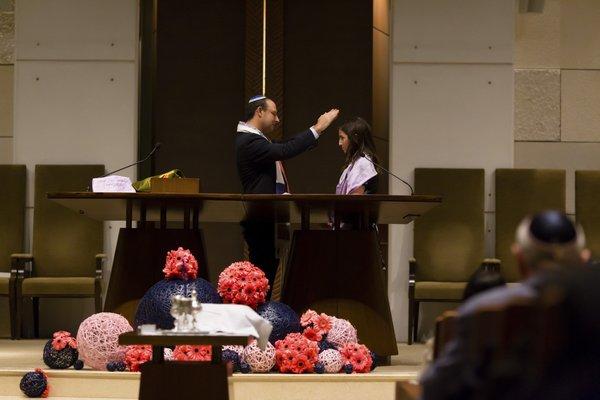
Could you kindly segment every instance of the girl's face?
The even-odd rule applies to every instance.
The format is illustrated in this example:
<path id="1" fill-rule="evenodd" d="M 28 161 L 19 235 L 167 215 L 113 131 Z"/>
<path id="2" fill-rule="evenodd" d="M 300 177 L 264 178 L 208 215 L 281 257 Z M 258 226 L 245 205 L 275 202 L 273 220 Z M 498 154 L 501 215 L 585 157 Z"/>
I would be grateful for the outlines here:
<path id="1" fill-rule="evenodd" d="M 341 130 L 339 130 L 338 133 L 338 144 L 341 150 L 346 154 L 348 150 L 350 142 L 347 134 L 345 133 Z"/>

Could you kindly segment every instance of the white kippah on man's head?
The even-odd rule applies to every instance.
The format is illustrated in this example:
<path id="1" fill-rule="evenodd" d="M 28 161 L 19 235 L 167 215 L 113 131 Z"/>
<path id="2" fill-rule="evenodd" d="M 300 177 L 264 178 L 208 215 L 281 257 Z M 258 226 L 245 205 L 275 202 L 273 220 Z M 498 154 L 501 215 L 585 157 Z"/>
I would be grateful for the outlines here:
<path id="1" fill-rule="evenodd" d="M 255 95 L 249 99 L 248 104 L 252 103 L 253 102 L 261 100 L 266 99 L 266 96 L 262 95 Z"/>

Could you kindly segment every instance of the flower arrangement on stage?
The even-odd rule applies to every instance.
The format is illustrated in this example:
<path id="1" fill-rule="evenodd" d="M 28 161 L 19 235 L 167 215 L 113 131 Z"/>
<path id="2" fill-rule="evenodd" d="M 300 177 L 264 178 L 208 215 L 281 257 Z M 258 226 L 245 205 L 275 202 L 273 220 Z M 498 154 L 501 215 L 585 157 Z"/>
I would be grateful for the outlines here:
<path id="1" fill-rule="evenodd" d="M 75 364 L 79 355 L 77 348 L 77 342 L 75 338 L 71 336 L 71 333 L 66 331 L 58 331 L 53 334 L 53 338 L 49 340 L 44 347 L 43 354 L 43 362 L 49 367 L 53 369 L 65 369 Z"/>
<path id="2" fill-rule="evenodd" d="M 210 361 L 212 354 L 212 346 L 208 345 L 180 345 L 176 346 L 173 352 L 173 359 L 177 361 Z"/>
<path id="3" fill-rule="evenodd" d="M 152 359 L 152 347 L 148 345 L 131 345 L 126 348 L 124 361 L 128 369 L 133 372 L 137 372 L 142 364 Z"/>
<path id="4" fill-rule="evenodd" d="M 185 280 L 196 279 L 198 272 L 198 263 L 196 259 L 190 251 L 181 247 L 176 250 L 172 250 L 167 253 L 165 265 L 163 270 L 166 279 L 171 279 L 175 278 Z"/>
<path id="5" fill-rule="evenodd" d="M 219 275 L 218 286 L 218 292 L 224 303 L 243 304 L 255 309 L 260 305 L 265 302 L 267 293 L 269 289 L 269 283 L 263 271 L 248 261 L 235 262 L 230 265 Z"/>
<path id="6" fill-rule="evenodd" d="M 303 328 L 304 328 L 303 335 L 309 339 L 318 342 L 322 340 L 324 336 L 328 334 L 332 327 L 332 317 L 329 316 L 323 313 L 319 314 L 314 311 L 309 309 L 301 316 L 300 321 Z"/>
<path id="7" fill-rule="evenodd" d="M 313 372 L 314 367 L 318 359 L 319 348 L 317 342 L 306 338 L 303 334 L 297 333 L 289 333 L 284 340 L 278 340 L 275 344 L 276 353 L 275 351 L 276 364 L 280 372 L 285 373 L 296 373 Z"/>

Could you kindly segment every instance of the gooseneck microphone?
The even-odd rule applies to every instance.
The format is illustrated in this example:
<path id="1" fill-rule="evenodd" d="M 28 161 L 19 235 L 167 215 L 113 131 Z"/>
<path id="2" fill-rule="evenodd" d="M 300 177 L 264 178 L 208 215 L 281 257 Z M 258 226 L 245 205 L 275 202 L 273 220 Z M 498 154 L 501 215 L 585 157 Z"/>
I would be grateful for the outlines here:
<path id="1" fill-rule="evenodd" d="M 414 191 L 411 185 L 406 181 L 396 175 L 383 167 L 380 165 L 374 162 L 369 158 L 365 157 L 366 158 L 375 166 L 386 172 L 388 174 L 394 177 L 400 181 L 407 186 L 410 190 L 410 194 L 414 196 Z"/>
<path id="2" fill-rule="evenodd" d="M 154 145 L 154 148 L 150 151 L 146 157 L 133 163 L 118 169 L 105 174 L 99 177 L 99 178 L 103 178 L 125 169 L 136 165 L 144 162 L 150 158 L 159 150 L 162 145 L 162 143 L 158 142 Z"/>

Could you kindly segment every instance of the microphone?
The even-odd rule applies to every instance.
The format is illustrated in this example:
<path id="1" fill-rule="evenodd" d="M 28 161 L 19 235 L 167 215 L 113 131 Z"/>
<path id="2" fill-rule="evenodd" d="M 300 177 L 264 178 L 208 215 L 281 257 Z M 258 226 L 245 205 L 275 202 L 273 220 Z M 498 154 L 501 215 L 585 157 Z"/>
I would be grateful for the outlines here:
<path id="1" fill-rule="evenodd" d="M 154 147 L 147 156 L 140 160 L 121 168 L 110 172 L 103 175 L 98 178 L 101 178 L 106 177 L 120 171 L 144 162 L 154 155 L 160 148 L 162 145 L 162 143 L 158 142 L 154 145 Z"/>
<path id="2" fill-rule="evenodd" d="M 375 166 L 386 172 L 388 174 L 394 177 L 406 185 L 410 190 L 411 195 L 414 195 L 414 191 L 411 185 L 406 181 L 396 175 L 370 159 L 371 158 L 365 157 L 366 158 Z"/>

